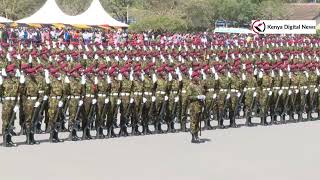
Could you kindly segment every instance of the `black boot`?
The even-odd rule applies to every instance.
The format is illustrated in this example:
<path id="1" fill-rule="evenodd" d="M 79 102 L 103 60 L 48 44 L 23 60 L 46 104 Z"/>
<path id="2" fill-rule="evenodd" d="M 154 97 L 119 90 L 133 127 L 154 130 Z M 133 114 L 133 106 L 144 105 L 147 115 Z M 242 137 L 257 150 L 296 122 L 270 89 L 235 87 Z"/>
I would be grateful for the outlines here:
<path id="1" fill-rule="evenodd" d="M 96 139 L 104 139 L 105 137 L 104 133 L 103 132 L 103 128 L 102 127 L 98 127 L 97 130 Z"/>
<path id="2" fill-rule="evenodd" d="M 205 125 L 203 129 L 206 130 L 211 130 L 215 128 L 211 125 L 211 123 L 209 119 L 208 119 L 206 120 L 205 121 Z"/>
<path id="3" fill-rule="evenodd" d="M 82 138 L 78 137 L 77 132 L 75 129 L 72 129 L 69 136 L 69 140 L 72 141 L 77 141 L 82 140 L 80 139 Z"/>
<path id="4" fill-rule="evenodd" d="M 34 133 L 39 134 L 41 134 L 45 132 L 43 131 L 42 131 L 41 127 L 41 123 L 38 123 L 36 126 L 36 132 Z"/>
<path id="5" fill-rule="evenodd" d="M 203 143 L 203 141 L 199 139 L 198 134 L 199 133 L 193 133 L 195 134 L 191 133 L 192 137 L 191 143 L 200 144 L 198 143 Z"/>
<path id="6" fill-rule="evenodd" d="M 234 112 L 230 112 L 230 119 L 229 117 L 230 121 L 230 127 L 234 128 L 238 128 L 238 124 L 237 126 Z"/>
<path id="7" fill-rule="evenodd" d="M 83 131 L 82 141 L 83 140 L 91 140 L 92 138 L 91 134 L 90 133 L 90 129 L 89 128 L 85 128 Z"/>
<path id="8" fill-rule="evenodd" d="M 108 128 L 108 132 L 107 137 L 110 138 L 114 138 L 118 136 L 114 133 L 114 131 L 113 127 L 109 127 L 111 128 Z"/>
<path id="9" fill-rule="evenodd" d="M 175 123 L 171 122 L 167 124 L 168 128 L 168 132 L 171 133 L 175 133 L 176 131 L 175 126 L 174 128 L 174 124 Z"/>
<path id="10" fill-rule="evenodd" d="M 127 128 L 124 126 L 122 126 L 119 132 L 119 136 L 127 137 L 129 135 L 127 131 Z"/>
<path id="11" fill-rule="evenodd" d="M 187 132 L 186 123 L 184 122 L 181 123 L 181 127 L 180 131 L 183 132 Z"/>
<path id="12" fill-rule="evenodd" d="M 286 118 L 285 120 L 286 115 L 281 115 L 280 118 L 281 118 L 281 122 L 282 124 L 286 124 Z"/>
<path id="13" fill-rule="evenodd" d="M 313 120 L 311 112 L 312 111 L 308 111 L 307 114 L 307 119 L 305 120 L 309 121 Z"/>
<path id="14" fill-rule="evenodd" d="M 261 116 L 261 125 L 263 126 L 267 126 L 268 125 L 267 121 L 267 117 L 263 116 L 262 118 Z"/>
<path id="15" fill-rule="evenodd" d="M 254 125 L 251 120 L 252 118 L 249 116 L 247 116 L 246 119 L 246 126 L 250 127 L 254 126 Z"/>
<path id="16" fill-rule="evenodd" d="M 153 133 L 149 130 L 149 126 L 148 125 L 144 125 L 143 127 L 142 125 L 143 131 L 143 135 L 149 135 Z"/>
<path id="17" fill-rule="evenodd" d="M 161 127 L 161 123 L 157 123 L 155 126 L 155 130 L 154 134 L 163 134 L 164 132 Z"/>
<path id="18" fill-rule="evenodd" d="M 40 144 L 40 142 L 36 141 L 35 141 L 34 137 L 34 133 L 31 131 L 27 131 L 26 136 L 26 144 L 29 145 Z"/>
<path id="19" fill-rule="evenodd" d="M 54 129 L 54 130 L 51 131 L 49 141 L 52 143 L 56 143 L 63 142 L 63 140 L 59 139 L 58 135 L 58 131 Z"/>
<path id="20" fill-rule="evenodd" d="M 224 123 L 224 121 L 222 117 L 219 117 L 218 124 L 218 128 L 220 129 L 224 129 L 225 128 Z"/>
<path id="21" fill-rule="evenodd" d="M 298 120 L 296 121 L 300 122 L 303 122 L 303 117 L 301 112 L 299 112 L 298 115 Z"/>
<path id="22" fill-rule="evenodd" d="M 134 136 L 138 136 L 142 134 L 139 132 L 139 126 L 137 125 L 133 125 L 132 127 L 132 131 L 131 135 Z"/>
<path id="23" fill-rule="evenodd" d="M 16 147 L 17 145 L 16 144 L 12 142 L 12 135 L 9 133 L 4 133 L 3 136 L 3 146 L 6 147 Z"/>

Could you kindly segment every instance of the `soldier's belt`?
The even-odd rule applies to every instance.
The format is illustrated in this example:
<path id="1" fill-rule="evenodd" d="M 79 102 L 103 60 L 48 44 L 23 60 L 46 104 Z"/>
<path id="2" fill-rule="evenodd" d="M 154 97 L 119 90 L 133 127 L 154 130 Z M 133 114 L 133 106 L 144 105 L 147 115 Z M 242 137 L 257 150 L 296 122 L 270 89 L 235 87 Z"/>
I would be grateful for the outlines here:
<path id="1" fill-rule="evenodd" d="M 80 96 L 71 96 L 71 99 L 80 99 Z"/>
<path id="2" fill-rule="evenodd" d="M 106 97 L 106 94 L 98 94 L 98 97 Z"/>
<path id="3" fill-rule="evenodd" d="M 263 91 L 270 91 L 272 89 L 268 88 L 264 88 Z"/>
<path id="4" fill-rule="evenodd" d="M 288 87 L 283 87 L 284 90 L 288 90 L 290 88 Z"/>
<path id="5" fill-rule="evenodd" d="M 237 92 L 239 91 L 235 89 L 231 89 L 231 92 Z"/>
<path id="6" fill-rule="evenodd" d="M 229 90 L 225 89 L 220 89 L 220 92 L 227 92 Z"/>
<path id="7" fill-rule="evenodd" d="M 247 88 L 248 91 L 255 91 L 257 89 L 255 88 Z"/>
<path id="8" fill-rule="evenodd" d="M 308 89 L 308 87 L 306 86 L 301 86 L 301 89 Z"/>
<path id="9" fill-rule="evenodd" d="M 279 87 L 275 87 L 272 89 L 278 90 L 281 88 Z"/>
<path id="10" fill-rule="evenodd" d="M 44 91 L 38 91 L 39 94 L 44 94 Z"/>
<path id="11" fill-rule="evenodd" d="M 61 98 L 61 96 L 53 96 L 50 98 L 60 100 Z"/>
<path id="12" fill-rule="evenodd" d="M 114 96 L 118 96 L 118 93 L 113 93 L 110 95 Z"/>
<path id="13" fill-rule="evenodd" d="M 167 94 L 163 91 L 158 91 L 157 94 L 161 94 L 162 95 Z"/>
<path id="14" fill-rule="evenodd" d="M 4 100 L 7 101 L 15 101 L 16 98 L 14 97 L 5 97 Z M 19 99 L 19 98 L 18 97 L 18 99 Z"/>
<path id="15" fill-rule="evenodd" d="M 130 96 L 130 93 L 120 93 L 121 96 Z"/>
<path id="16" fill-rule="evenodd" d="M 141 96 L 143 94 L 139 92 L 134 92 L 134 95 L 139 96 Z"/>
<path id="17" fill-rule="evenodd" d="M 86 97 L 90 98 L 94 98 L 95 96 L 90 94 L 86 94 Z"/>
<path id="18" fill-rule="evenodd" d="M 28 100 L 36 100 L 38 98 L 36 97 L 27 97 Z"/>

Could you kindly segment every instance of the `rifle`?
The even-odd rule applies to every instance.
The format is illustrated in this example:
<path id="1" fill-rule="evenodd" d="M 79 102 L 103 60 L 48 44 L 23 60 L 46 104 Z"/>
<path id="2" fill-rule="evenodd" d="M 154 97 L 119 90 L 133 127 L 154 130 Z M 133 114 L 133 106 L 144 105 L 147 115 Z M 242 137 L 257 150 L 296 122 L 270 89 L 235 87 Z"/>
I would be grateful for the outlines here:
<path id="1" fill-rule="evenodd" d="M 14 106 L 11 108 L 10 113 L 9 123 L 8 123 L 6 128 L 5 126 L 5 131 L 9 133 L 13 133 L 12 132 L 14 129 L 14 122 L 17 112 L 15 111 L 16 105 L 17 107 L 18 102 L 20 87 L 20 83 L 19 83 L 16 93 L 15 99 L 14 102 Z"/>
<path id="2" fill-rule="evenodd" d="M 120 109 L 120 115 L 122 112 L 122 103 L 121 101 L 119 105 L 118 102 L 115 102 L 113 108 L 113 118 L 112 127 L 113 125 L 115 129 L 116 128 L 120 126 L 117 123 L 118 110 Z M 117 95 L 117 101 L 120 100 L 121 97 L 122 87 L 123 84 L 121 80 L 118 90 Z"/>
<path id="3" fill-rule="evenodd" d="M 164 98 L 161 104 L 161 108 L 159 110 L 159 122 L 162 124 L 167 123 L 166 120 L 167 115 L 169 115 L 167 111 L 168 111 L 168 101 L 170 100 L 166 100 L 166 98 L 165 97 L 169 97 L 168 98 L 170 97 L 170 93 L 171 89 L 170 86 L 172 86 L 167 84 L 170 82 L 167 82 L 165 90 L 165 96 Z"/>
<path id="4" fill-rule="evenodd" d="M 112 89 L 111 84 L 108 84 L 108 88 L 106 92 L 106 98 L 102 109 L 101 110 L 100 116 L 101 124 L 97 125 L 102 127 L 105 126 L 109 115 L 110 115 L 111 104 L 110 97 L 111 87 Z"/>
<path id="5" fill-rule="evenodd" d="M 148 114 L 148 115 L 151 119 L 151 121 L 150 122 L 154 124 L 158 123 L 157 122 L 157 106 L 156 101 L 152 101 L 151 104 Z M 154 97 L 156 96 L 156 92 L 158 84 L 156 81 L 153 85 L 152 90 L 152 96 Z"/>
<path id="6" fill-rule="evenodd" d="M 240 96 L 238 97 L 236 105 L 234 111 L 234 112 L 236 116 L 239 112 L 240 115 L 241 104 L 246 93 L 246 92 L 242 90 Z"/>
<path id="7" fill-rule="evenodd" d="M 139 105 L 141 106 L 138 106 L 137 111 L 138 113 L 139 111 L 138 120 L 138 124 L 143 124 L 144 122 L 143 123 L 144 119 L 144 116 L 146 112 L 145 113 L 146 105 L 143 101 L 144 96 L 145 92 L 145 81 L 143 81 L 141 93 L 142 93 L 142 95 L 139 101 Z"/>
<path id="8" fill-rule="evenodd" d="M 84 109 L 83 105 L 84 106 L 83 102 L 85 95 L 84 96 L 85 92 L 84 94 L 85 91 L 83 86 L 82 85 L 81 90 L 80 97 L 78 103 L 77 109 L 74 119 L 74 123 L 69 126 L 69 131 L 72 132 L 73 130 L 78 131 L 80 127 L 81 124 L 80 117 L 83 113 Z M 82 118 L 84 118 L 83 116 Z"/>
<path id="9" fill-rule="evenodd" d="M 129 102 L 127 106 L 126 112 L 124 116 L 124 120 L 123 120 L 122 124 L 126 126 L 130 126 L 135 124 L 136 123 L 132 121 L 137 121 L 133 119 L 135 118 L 133 114 L 134 112 L 135 114 L 134 108 L 135 110 L 135 102 L 131 103 L 131 102 Z M 130 92 L 129 97 L 128 96 L 129 101 L 131 101 L 132 95 L 132 94 L 134 91 L 134 86 L 135 88 L 134 81 L 132 81 L 131 84 L 130 88 Z M 130 121 L 131 118 L 131 123 Z"/>
<path id="10" fill-rule="evenodd" d="M 182 96 L 182 90 L 183 84 L 181 80 L 179 83 L 179 87 L 177 92 L 177 96 L 175 96 L 179 98 L 177 102 L 176 103 L 176 99 L 174 102 L 173 107 L 171 111 L 171 118 L 170 122 L 176 123 L 180 121 L 181 109 L 183 107 L 179 107 L 181 106 Z"/>

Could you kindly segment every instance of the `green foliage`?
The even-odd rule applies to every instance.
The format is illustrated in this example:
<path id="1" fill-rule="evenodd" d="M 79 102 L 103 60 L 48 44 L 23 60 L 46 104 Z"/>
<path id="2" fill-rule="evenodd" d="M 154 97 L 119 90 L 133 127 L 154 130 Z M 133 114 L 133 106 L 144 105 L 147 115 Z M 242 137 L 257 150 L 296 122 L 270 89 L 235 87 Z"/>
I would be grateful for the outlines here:
<path id="1" fill-rule="evenodd" d="M 290 2 L 295 2 L 295 0 L 100 0 L 101 3 L 110 14 L 117 19 L 127 20 L 127 15 L 135 18 L 137 23 L 131 25 L 130 29 L 134 31 L 142 31 L 151 29 L 157 31 L 187 31 L 204 30 L 213 26 L 214 22 L 219 19 L 223 19 L 237 22 L 241 24 L 249 23 L 254 19 L 278 19 L 285 18 L 287 14 L 286 12 L 285 3 Z M 46 0 L 0 0 L 0 15 L 15 20 L 20 19 L 28 16 L 32 14 L 40 8 L 44 4 Z M 76 15 L 81 13 L 87 9 L 93 0 L 56 0 L 58 4 L 65 13 L 72 15 Z"/>

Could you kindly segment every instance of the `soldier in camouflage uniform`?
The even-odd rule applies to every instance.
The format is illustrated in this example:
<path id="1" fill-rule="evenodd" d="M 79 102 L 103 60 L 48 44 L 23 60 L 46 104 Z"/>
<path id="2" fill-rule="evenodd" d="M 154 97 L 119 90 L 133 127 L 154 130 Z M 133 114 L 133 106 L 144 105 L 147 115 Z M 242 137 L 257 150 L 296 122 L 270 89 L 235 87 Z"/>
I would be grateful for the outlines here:
<path id="1" fill-rule="evenodd" d="M 77 134 L 77 130 L 79 130 L 80 124 L 80 120 L 83 113 L 82 109 L 83 107 L 83 101 L 81 96 L 80 98 L 82 91 L 82 87 L 80 81 L 80 77 L 76 74 L 71 74 L 68 78 L 69 82 L 65 82 L 65 87 L 70 90 L 69 91 L 71 96 L 69 108 L 69 127 L 70 133 L 69 140 L 73 141 L 77 141 L 81 139 Z"/>
<path id="2" fill-rule="evenodd" d="M 23 106 L 26 116 L 26 120 L 25 124 L 26 130 L 26 144 L 31 145 L 35 144 L 39 144 L 39 142 L 34 140 L 35 122 L 38 115 L 37 112 L 37 108 L 38 110 L 40 103 L 36 100 L 39 99 L 38 89 L 42 89 L 40 88 L 36 78 L 36 71 L 34 68 L 30 68 L 26 70 L 27 75 L 25 77 L 25 82 L 23 86 L 22 84 L 22 90 Z"/>
<path id="3" fill-rule="evenodd" d="M 49 112 L 49 122 L 50 136 L 49 141 L 52 143 L 64 142 L 63 141 L 59 139 L 58 133 L 62 126 L 64 119 L 64 114 L 63 110 L 65 99 L 67 98 L 65 94 L 64 93 L 63 83 L 61 77 L 57 74 L 57 70 L 53 69 L 51 70 L 50 71 L 51 75 L 49 79 L 49 74 L 44 75 L 46 80 L 45 80 L 47 85 L 50 86 L 50 91 Z"/>
<path id="4" fill-rule="evenodd" d="M 264 74 L 261 69 L 257 76 L 257 86 L 258 84 L 257 91 L 257 96 L 259 107 L 259 113 L 261 120 L 261 125 L 268 125 L 267 120 L 268 113 L 270 108 L 270 104 L 271 98 L 273 94 L 273 91 L 271 90 L 273 86 L 271 77 L 267 74 Z"/>
<path id="5" fill-rule="evenodd" d="M 245 97 L 245 109 L 246 125 L 250 127 L 250 126 L 254 126 L 254 125 L 251 120 L 256 114 L 258 112 L 254 111 L 256 110 L 258 100 L 257 99 L 257 84 L 256 79 L 253 75 L 252 73 L 247 72 L 243 72 L 242 75 L 242 81 L 244 81 L 246 85 L 244 89 Z"/>
<path id="6" fill-rule="evenodd" d="M 3 146 L 8 147 L 16 146 L 17 145 L 12 142 L 12 138 L 13 134 L 12 135 L 13 129 L 11 126 L 15 125 L 13 120 L 10 125 L 10 123 L 11 119 L 15 120 L 16 118 L 16 114 L 18 110 L 18 100 L 15 98 L 18 98 L 19 88 L 19 83 L 18 79 L 11 74 L 10 76 L 10 73 L 14 72 L 14 68 L 4 69 L 3 67 L 2 72 L 2 73 L 0 77 L 0 85 L 1 89 L 0 90 L 2 101 L 2 126 L 3 142 Z"/>
<path id="7" fill-rule="evenodd" d="M 202 94 L 203 90 L 201 88 L 200 78 L 195 73 L 192 78 L 192 82 L 189 83 L 186 87 L 187 91 L 186 95 L 188 99 L 188 107 L 190 110 L 191 121 L 190 130 L 192 135 L 192 139 L 191 142 L 194 143 L 200 143 L 202 142 L 199 138 L 198 134 L 200 130 L 200 121 L 202 110 L 204 103 L 204 101 L 206 97 Z"/>

